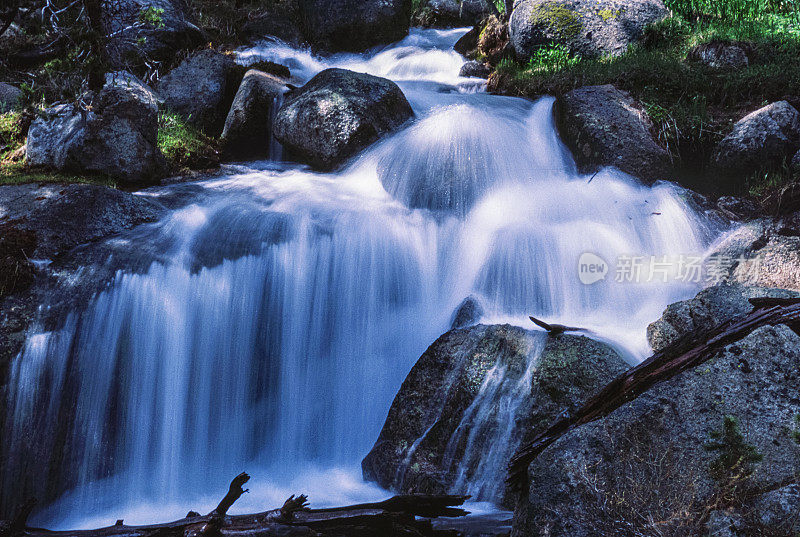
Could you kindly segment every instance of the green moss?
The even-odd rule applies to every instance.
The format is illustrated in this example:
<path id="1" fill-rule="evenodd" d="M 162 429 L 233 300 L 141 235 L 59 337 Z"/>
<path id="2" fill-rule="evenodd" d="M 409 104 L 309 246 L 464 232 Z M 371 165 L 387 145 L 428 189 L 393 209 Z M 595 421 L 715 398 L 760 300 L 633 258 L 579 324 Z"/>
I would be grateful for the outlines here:
<path id="1" fill-rule="evenodd" d="M 218 164 L 219 158 L 215 140 L 205 135 L 201 131 L 186 123 L 180 115 L 169 112 L 159 113 L 158 146 L 173 170 L 209 168 Z"/>
<path id="2" fill-rule="evenodd" d="M 599 10 L 598 15 L 602 18 L 603 22 L 607 22 L 614 19 L 618 18 L 621 14 L 622 10 L 621 9 L 613 10 L 609 8 Z"/>
<path id="3" fill-rule="evenodd" d="M 119 185 L 112 179 L 104 176 L 94 175 L 81 175 L 54 171 L 36 167 L 31 167 L 21 162 L 2 162 L 0 165 L 0 185 L 11 185 L 35 183 L 45 183 L 68 184 L 76 183 L 89 184 L 97 184 L 116 188 Z"/>
<path id="4" fill-rule="evenodd" d="M 568 40 L 574 38 L 581 32 L 582 28 L 581 16 L 564 5 L 558 2 L 549 2 L 536 5 L 531 12 L 530 19 L 531 23 L 551 29 L 557 37 L 564 40 Z"/>

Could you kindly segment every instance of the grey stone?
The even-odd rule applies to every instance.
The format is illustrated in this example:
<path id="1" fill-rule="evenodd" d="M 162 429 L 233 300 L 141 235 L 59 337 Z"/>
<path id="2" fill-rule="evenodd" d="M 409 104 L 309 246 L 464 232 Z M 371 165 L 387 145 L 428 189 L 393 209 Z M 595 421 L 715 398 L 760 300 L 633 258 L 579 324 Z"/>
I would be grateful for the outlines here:
<path id="1" fill-rule="evenodd" d="M 473 296 L 469 296 L 463 300 L 454 312 L 451 324 L 451 329 L 455 329 L 462 328 L 476 324 L 484 314 L 484 309 L 477 297 Z"/>
<path id="2" fill-rule="evenodd" d="M 431 17 L 436 25 L 445 26 L 461 26 L 474 25 L 495 12 L 489 5 L 486 0 L 428 0 L 423 9 L 427 8 Z"/>
<path id="3" fill-rule="evenodd" d="M 753 511 L 757 514 L 759 522 L 769 530 L 782 531 L 793 534 L 800 532 L 800 484 L 794 483 L 766 493 L 755 502 Z"/>
<path id="4" fill-rule="evenodd" d="M 313 77 L 305 86 L 287 94 L 278 112 L 274 127 L 274 134 L 279 141 L 299 159 L 321 169 L 331 169 L 385 135 L 397 129 L 413 115 L 413 111 L 399 87 L 392 81 L 370 75 L 339 69 L 327 69 Z"/>
<path id="5" fill-rule="evenodd" d="M 646 182 L 670 179 L 674 172 L 670 157 L 666 150 L 657 144 L 650 131 L 652 124 L 646 112 L 635 103 L 630 95 L 609 85 L 578 88 L 566 94 L 557 102 L 561 136 L 572 150 L 581 168 L 590 168 L 598 166 L 613 166 Z"/>
<path id="6" fill-rule="evenodd" d="M 489 65 L 476 61 L 467 61 L 461 68 L 459 72 L 459 76 L 466 77 L 488 78 L 494 70 Z"/>
<path id="7" fill-rule="evenodd" d="M 791 158 L 800 146 L 800 113 L 786 101 L 780 101 L 769 105 L 747 115 L 735 124 L 731 133 L 721 140 L 715 149 L 712 158 L 713 166 L 725 175 L 745 176 L 772 167 L 779 166 L 786 160 Z"/>
<path id="8" fill-rule="evenodd" d="M 738 490 L 770 490 L 796 478 L 800 465 L 800 445 L 793 439 L 789 429 L 800 409 L 796 388 L 800 369 L 800 337 L 786 326 L 764 326 L 726 348 L 704 364 L 662 382 L 605 417 L 572 430 L 545 449 L 528 467 L 529 491 L 519 499 L 515 513 L 513 535 L 521 537 L 566 535 L 577 537 L 612 535 L 622 532 L 671 534 L 683 523 L 701 523 L 704 510 L 712 507 L 729 482 L 711 469 L 720 452 L 709 449 L 712 432 L 720 431 L 727 415 L 737 418 L 744 443 L 751 445 L 764 459 L 739 466 Z M 701 528 L 683 527 L 692 535 L 702 534 Z M 661 521 L 656 527 L 647 521 Z"/>
<path id="9" fill-rule="evenodd" d="M 277 103 L 287 89 L 285 81 L 275 76 L 256 70 L 250 70 L 245 74 L 226 119 L 221 138 L 225 154 L 233 158 L 245 158 L 268 157 L 272 132 L 273 119 L 277 112 Z"/>
<path id="10" fill-rule="evenodd" d="M 305 22 L 305 39 L 317 48 L 332 52 L 341 51 L 360 52 L 376 45 L 389 43 L 400 40 L 408 34 L 412 7 L 411 0 L 299 0 L 300 15 Z"/>
<path id="11" fill-rule="evenodd" d="M 23 92 L 17 87 L 1 82 L 0 83 L 0 113 L 4 113 L 13 109 L 17 104 Z"/>
<path id="12" fill-rule="evenodd" d="M 164 100 L 164 108 L 181 115 L 190 123 L 201 129 L 211 136 L 217 136 L 221 133 L 229 110 L 244 73 L 244 68 L 236 64 L 231 56 L 207 49 L 193 54 L 161 79 L 157 86 L 158 93 Z"/>
<path id="13" fill-rule="evenodd" d="M 158 102 L 153 93 L 142 85 L 112 84 L 106 85 L 97 97 L 92 110 L 81 109 L 71 105 L 60 105 L 46 111 L 43 117 L 37 118 L 30 126 L 26 151 L 28 164 L 48 167 L 78 173 L 94 173 L 108 176 L 126 183 L 138 183 L 160 179 L 166 172 L 166 164 L 157 144 L 158 118 Z"/>
<path id="14" fill-rule="evenodd" d="M 701 63 L 715 69 L 739 69 L 749 66 L 749 59 L 744 49 L 736 44 L 728 43 L 717 41 L 712 42 L 699 45 L 693 48 L 689 53 L 687 58 Z"/>
<path id="15" fill-rule="evenodd" d="M 556 44 L 565 46 L 574 54 L 585 56 L 619 55 L 625 52 L 630 44 L 634 43 L 642 37 L 647 26 L 667 17 L 669 13 L 661 0 L 523 0 L 515 3 L 509 22 L 509 32 L 512 45 L 520 58 L 529 58 L 538 48 Z"/>
<path id="16" fill-rule="evenodd" d="M 573 410 L 603 385 L 626 369 L 627 365 L 617 353 L 605 344 L 583 337 L 564 335 L 555 337 L 506 325 L 480 325 L 469 328 L 452 330 L 441 337 L 427 349 L 405 380 L 391 407 L 385 424 L 375 445 L 362 463 L 364 477 L 386 488 L 401 492 L 441 493 L 450 490 L 457 478 L 458 468 L 465 468 L 467 475 L 473 475 L 492 460 L 500 460 L 495 481 L 489 484 L 502 494 L 505 464 L 521 441 L 549 424 L 560 413 Z M 490 371 L 503 371 L 501 391 L 505 388 L 517 386 L 526 374 L 530 374 L 530 393 L 524 395 L 513 416 L 516 426 L 503 445 L 493 442 L 492 421 L 480 423 L 471 407 L 481 393 Z M 473 438 L 472 449 L 466 450 L 469 437 Z M 535 360 L 533 369 L 529 369 L 529 360 Z M 490 491 L 482 489 L 479 496 Z"/>

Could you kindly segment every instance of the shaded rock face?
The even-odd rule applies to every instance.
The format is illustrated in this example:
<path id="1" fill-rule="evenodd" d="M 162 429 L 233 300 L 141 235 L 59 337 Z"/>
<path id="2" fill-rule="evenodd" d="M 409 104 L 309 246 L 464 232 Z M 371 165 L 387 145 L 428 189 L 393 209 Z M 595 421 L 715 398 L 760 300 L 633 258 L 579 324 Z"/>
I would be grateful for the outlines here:
<path id="1" fill-rule="evenodd" d="M 276 3 L 266 8 L 266 13 L 260 8 L 260 15 L 244 24 L 241 31 L 249 41 L 256 41 L 273 38 L 280 40 L 290 45 L 297 47 L 303 44 L 305 40 L 297 20 L 299 16 L 282 4 Z"/>
<path id="2" fill-rule="evenodd" d="M 772 167 L 780 166 L 785 160 L 791 159 L 800 146 L 800 113 L 785 100 L 768 105 L 746 116 L 734 125 L 732 132 L 719 142 L 712 156 L 712 163 L 716 169 L 726 175 L 745 176 Z"/>
<path id="3" fill-rule="evenodd" d="M 34 120 L 29 129 L 26 153 L 27 161 L 31 164 L 79 173 L 95 173 L 111 177 L 126 183 L 138 183 L 157 180 L 166 174 L 166 163 L 157 145 L 158 119 L 158 103 L 154 94 L 143 85 L 126 83 L 108 83 L 95 99 L 93 110 L 80 109 L 71 105 L 60 105 L 47 110 L 43 116 Z"/>
<path id="4" fill-rule="evenodd" d="M 22 95 L 22 91 L 18 88 L 2 82 L 0 82 L 0 113 L 8 112 L 14 108 Z"/>
<path id="5" fill-rule="evenodd" d="M 229 110 L 244 73 L 244 68 L 236 64 L 232 57 L 207 49 L 192 55 L 162 78 L 158 83 L 157 90 L 164 101 L 165 108 L 182 116 L 190 123 L 201 129 L 211 136 L 220 136 Z"/>
<path id="6" fill-rule="evenodd" d="M 568 336 L 549 337 L 545 334 L 506 325 L 480 325 L 470 328 L 453 330 L 442 336 L 424 353 L 404 382 L 390 409 L 386 422 L 375 445 L 362 463 L 364 478 L 399 492 L 441 493 L 448 491 L 468 492 L 475 499 L 500 500 L 504 493 L 503 477 L 508 459 L 524 437 L 545 427 L 562 411 L 575 408 L 597 389 L 626 369 L 627 365 L 610 347 L 584 337 Z"/>
<path id="7" fill-rule="evenodd" d="M 486 0 L 428 0 L 423 9 L 427 8 L 430 12 L 428 17 L 434 25 L 448 26 L 469 25 L 474 25 L 495 12 Z"/>
<path id="8" fill-rule="evenodd" d="M 224 152 L 228 157 L 242 159 L 264 157 L 269 157 L 273 120 L 277 111 L 277 107 L 286 89 L 285 81 L 275 76 L 256 70 L 250 70 L 245 75 L 239 87 L 225 122 L 221 137 Z"/>
<path id="9" fill-rule="evenodd" d="M 794 483 L 766 493 L 755 502 L 755 510 L 758 514 L 758 519 L 760 523 L 769 528 L 774 528 L 789 535 L 800 533 L 800 484 Z"/>
<path id="10" fill-rule="evenodd" d="M 635 104 L 630 95 L 609 85 L 578 88 L 566 94 L 558 102 L 558 117 L 561 136 L 573 152 L 576 159 L 581 167 L 614 166 L 622 171 L 648 182 L 669 179 L 673 173 L 673 168 L 668 152 L 656 143 L 650 131 L 652 124 L 646 112 Z"/>
<path id="11" fill-rule="evenodd" d="M 300 15 L 303 21 L 306 40 L 316 48 L 332 52 L 343 51 L 359 52 L 380 44 L 386 44 L 400 40 L 408 34 L 412 7 L 411 0 L 299 0 Z"/>
<path id="12" fill-rule="evenodd" d="M 0 263 L 15 270 L 14 276 L 5 272 L 0 280 L 10 284 L 0 295 L 0 388 L 4 386 L 8 363 L 19 351 L 24 342 L 27 329 L 36 316 L 37 308 L 45 301 L 43 288 L 49 285 L 50 274 L 61 271 L 60 261 L 79 245 L 90 243 L 132 228 L 141 223 L 155 220 L 163 214 L 164 208 L 143 197 L 97 185 L 27 185 L 0 186 Z M 37 270 L 29 259 L 52 259 L 53 263 Z M 78 255 L 74 268 L 86 265 L 86 258 Z M 71 286 L 63 282 L 52 286 L 62 290 Z M 6 402 L 0 389 L 0 406 Z M 64 280 L 71 281 L 70 275 L 65 275 Z M 78 293 L 70 293 L 70 298 L 74 298 Z"/>
<path id="13" fill-rule="evenodd" d="M 758 220 L 748 223 L 725 238 L 709 256 L 720 260 L 721 269 L 720 274 L 721 279 L 746 285 L 776 288 L 800 291 L 800 214 L 796 213 L 778 220 Z"/>
<path id="14" fill-rule="evenodd" d="M 788 290 L 759 287 L 748 287 L 736 283 L 730 284 L 724 283 L 704 289 L 694 298 L 669 305 L 665 310 L 661 318 L 648 326 L 647 331 L 648 341 L 655 352 L 660 351 L 690 332 L 708 330 L 724 322 L 749 313 L 753 308 L 748 299 L 755 298 L 791 298 L 800 296 L 800 293 Z"/>
<path id="15" fill-rule="evenodd" d="M 647 26 L 668 16 L 669 12 L 661 0 L 523 0 L 515 3 L 509 22 L 510 39 L 518 57 L 527 59 L 540 47 L 556 44 L 568 47 L 572 53 L 584 56 L 617 55 L 624 53 L 630 45 L 642 37 Z"/>
<path id="16" fill-rule="evenodd" d="M 606 417 L 573 430 L 551 445 L 528 467 L 529 491 L 517 501 L 512 536 L 579 536 L 643 534 L 703 535 L 704 514 L 723 501 L 744 516 L 752 512 L 751 499 L 794 480 L 800 467 L 800 446 L 790 433 L 800 408 L 797 386 L 800 363 L 800 337 L 786 326 L 765 326 L 726 348 L 707 362 L 658 385 Z M 728 461 L 742 461 L 733 469 Z M 657 521 L 658 526 L 650 526 L 647 521 Z M 748 457 L 731 455 L 745 452 Z"/>
<path id="17" fill-rule="evenodd" d="M 459 72 L 459 76 L 466 77 L 488 78 L 494 70 L 489 65 L 476 61 L 467 61 L 461 68 Z"/>
<path id="18" fill-rule="evenodd" d="M 451 329 L 464 328 L 476 324 L 484 314 L 485 311 L 479 299 L 474 296 L 469 296 L 461 302 L 454 312 L 451 324 Z"/>
<path id="19" fill-rule="evenodd" d="M 114 2 L 102 2 L 104 21 L 107 34 L 112 35 L 107 48 L 112 61 L 120 65 L 124 65 L 129 62 L 138 63 L 147 58 L 157 60 L 170 60 L 177 51 L 197 46 L 205 42 L 203 33 L 193 22 L 189 7 L 185 0 L 119 0 Z M 157 17 L 157 21 L 146 22 L 149 13 Z"/>
<path id="20" fill-rule="evenodd" d="M 740 45 L 718 41 L 712 41 L 712 42 L 699 45 L 695 47 L 688 53 L 688 59 L 699 62 L 714 69 L 740 69 L 749 66 L 749 59 L 745 50 Z"/>
<path id="21" fill-rule="evenodd" d="M 277 115 L 274 127 L 275 137 L 299 159 L 323 170 L 331 169 L 388 133 L 392 132 L 413 116 L 413 111 L 399 87 L 392 81 L 370 75 L 339 69 L 327 69 L 316 75 L 303 87 L 286 95 Z"/>

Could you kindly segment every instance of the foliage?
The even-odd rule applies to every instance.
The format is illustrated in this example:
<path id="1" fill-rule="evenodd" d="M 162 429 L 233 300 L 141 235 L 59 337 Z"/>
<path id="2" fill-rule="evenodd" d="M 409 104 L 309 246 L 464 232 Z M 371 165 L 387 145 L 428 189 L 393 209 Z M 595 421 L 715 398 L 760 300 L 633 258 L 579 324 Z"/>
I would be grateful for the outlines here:
<path id="1" fill-rule="evenodd" d="M 8 112 L 0 116 L 0 161 L 5 160 L 8 155 L 19 148 L 24 142 L 24 136 L 22 129 L 21 114 L 18 112 Z"/>
<path id="2" fill-rule="evenodd" d="M 215 141 L 185 122 L 180 115 L 169 112 L 159 113 L 158 146 L 174 170 L 208 168 L 213 167 L 217 164 L 219 159 L 218 152 L 215 146 Z"/>
<path id="3" fill-rule="evenodd" d="M 754 470 L 754 465 L 763 459 L 763 455 L 759 453 L 756 447 L 746 442 L 740 430 L 738 420 L 732 416 L 724 416 L 722 429 L 710 433 L 711 441 L 705 445 L 706 450 L 720 453 L 710 464 L 710 470 L 715 478 L 722 481 L 727 481 L 733 478 L 751 475 Z"/>
<path id="4" fill-rule="evenodd" d="M 581 60 L 570 53 L 569 48 L 564 45 L 556 44 L 550 46 L 539 48 L 532 56 L 529 62 L 528 69 L 533 72 L 542 73 L 548 73 L 552 74 L 558 71 L 576 66 Z"/>

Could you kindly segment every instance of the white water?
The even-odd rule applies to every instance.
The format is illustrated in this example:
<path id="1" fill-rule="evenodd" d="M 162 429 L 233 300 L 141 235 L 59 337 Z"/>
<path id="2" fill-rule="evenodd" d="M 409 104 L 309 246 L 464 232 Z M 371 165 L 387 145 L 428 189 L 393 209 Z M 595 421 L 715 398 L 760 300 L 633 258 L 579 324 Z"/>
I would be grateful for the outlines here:
<path id="1" fill-rule="evenodd" d="M 377 437 L 395 393 L 417 358 L 447 327 L 454 307 L 470 294 L 481 295 L 488 309 L 484 322 L 510 322 L 532 329 L 526 315 L 590 328 L 637 359 L 648 354 L 644 328 L 670 303 L 695 294 L 697 284 L 615 283 L 612 276 L 589 287 L 578 280 L 577 259 L 590 251 L 612 263 L 619 256 L 701 254 L 716 232 L 684 204 L 680 191 L 667 183 L 649 188 L 611 169 L 590 177 L 580 175 L 554 132 L 550 98 L 534 102 L 479 93 L 479 81 L 457 77 L 463 59 L 450 48 L 463 31 L 416 31 L 400 44 L 367 56 L 341 55 L 324 60 L 275 44 L 241 53 L 241 62 L 268 59 L 286 64 L 301 81 L 332 65 L 394 78 L 402 86 L 418 117 L 411 126 L 371 148 L 340 173 L 317 174 L 291 164 L 235 167 L 230 175 L 202 183 L 203 196 L 152 227 L 144 241 L 164 245 L 166 263 L 155 263 L 144 273 L 121 272 L 85 312 L 74 312 L 59 332 L 32 335 L 13 366 L 9 406 L 14 426 L 3 446 L 11 468 L 48 465 L 30 459 L 25 442 L 57 444 L 41 435 L 62 428 L 71 451 L 62 466 L 76 469 L 77 487 L 37 515 L 35 522 L 58 527 L 99 525 L 124 517 L 129 524 L 183 516 L 188 509 L 211 509 L 236 473 L 246 470 L 253 475 L 252 492 L 234 506 L 237 513 L 279 505 L 290 493 L 308 492 L 315 506 L 377 499 L 388 493 L 361 482 L 358 465 Z M 491 453 L 479 483 L 458 482 L 459 489 L 496 494 L 491 484 L 503 467 L 500 455 Z M 500 372 L 482 400 L 511 406 L 501 419 L 508 423 L 517 397 L 506 397 Z M 13 487 L 14 472 L 4 471 L 2 487 Z M 89 520 L 69 518 L 71 513 L 98 513 Z M 66 422 L 64 408 L 74 409 L 75 423 Z"/>

